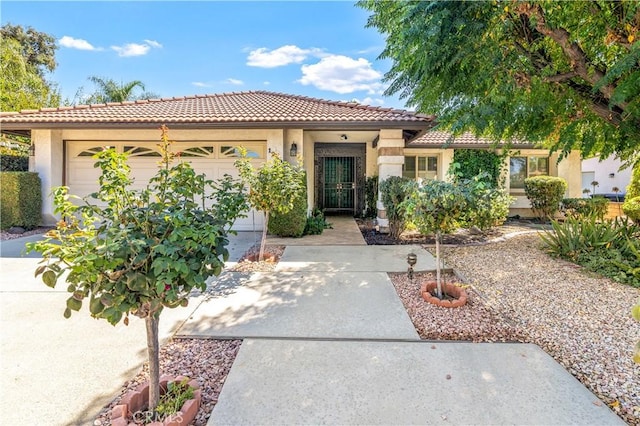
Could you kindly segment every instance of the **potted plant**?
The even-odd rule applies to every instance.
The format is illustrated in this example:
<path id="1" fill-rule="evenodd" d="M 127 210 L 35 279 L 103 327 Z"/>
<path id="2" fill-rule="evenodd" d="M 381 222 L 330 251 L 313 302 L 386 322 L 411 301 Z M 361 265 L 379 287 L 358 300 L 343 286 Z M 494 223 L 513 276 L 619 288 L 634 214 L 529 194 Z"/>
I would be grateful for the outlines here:
<path id="1" fill-rule="evenodd" d="M 166 126 L 161 126 L 160 152 L 162 156 L 158 172 L 150 181 L 146 189 L 139 191 L 129 189 L 132 181 L 126 155 L 107 149 L 96 155 L 96 164 L 101 170 L 99 191 L 81 200 L 69 194 L 66 187 L 55 188 L 53 192 L 55 211 L 62 218 L 44 240 L 29 244 L 27 250 L 40 252 L 43 258 L 35 273 L 49 286 L 54 288 L 59 281 L 65 281 L 69 294 L 64 315 L 67 319 L 87 303 L 91 315 L 115 325 L 121 321 L 128 326 L 130 314 L 145 319 L 150 376 L 147 409 L 155 413 L 160 398 L 159 349 L 158 324 L 163 309 L 187 305 L 191 290 L 205 291 L 207 277 L 220 274 L 228 257 L 228 234 L 235 219 L 248 209 L 242 193 L 243 185 L 227 176 L 219 181 L 210 181 L 203 175 L 197 175 L 188 162 L 182 162 L 172 165 L 174 158 Z"/>
<path id="2" fill-rule="evenodd" d="M 442 235 L 449 233 L 458 228 L 458 222 L 462 217 L 468 204 L 466 195 L 460 186 L 445 181 L 429 180 L 411 191 L 407 200 L 403 202 L 407 214 L 407 218 L 413 222 L 418 230 L 423 234 L 435 234 L 436 270 L 435 294 L 432 295 L 439 300 L 443 300 L 446 294 L 459 300 L 466 302 L 466 293 L 462 299 L 463 294 L 459 291 L 457 286 L 450 286 L 443 289 L 441 274 L 442 265 L 440 251 L 440 246 L 442 242 Z M 430 285 L 423 285 L 423 296 L 428 300 L 429 295 L 424 295 L 425 291 L 430 293 L 432 289 Z M 450 306 L 452 303 L 443 303 L 442 306 Z"/>

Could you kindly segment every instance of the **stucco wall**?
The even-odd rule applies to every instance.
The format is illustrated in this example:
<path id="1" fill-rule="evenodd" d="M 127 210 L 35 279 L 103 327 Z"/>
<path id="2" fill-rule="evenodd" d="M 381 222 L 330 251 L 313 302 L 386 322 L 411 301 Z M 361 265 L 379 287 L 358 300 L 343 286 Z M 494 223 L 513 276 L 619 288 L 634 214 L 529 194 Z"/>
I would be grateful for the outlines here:
<path id="1" fill-rule="evenodd" d="M 609 157 L 602 161 L 597 158 L 586 159 L 582 161 L 582 172 L 593 172 L 593 179 L 600 184 L 596 189 L 596 193 L 614 193 L 613 188 L 617 187 L 621 193 L 626 193 L 626 188 L 629 184 L 631 180 L 632 168 L 628 168 L 621 170 L 622 162 L 614 157 Z M 592 191 L 594 189 L 587 183 L 582 182 L 582 189 L 588 189 Z M 609 176 L 613 173 L 613 177 Z"/>

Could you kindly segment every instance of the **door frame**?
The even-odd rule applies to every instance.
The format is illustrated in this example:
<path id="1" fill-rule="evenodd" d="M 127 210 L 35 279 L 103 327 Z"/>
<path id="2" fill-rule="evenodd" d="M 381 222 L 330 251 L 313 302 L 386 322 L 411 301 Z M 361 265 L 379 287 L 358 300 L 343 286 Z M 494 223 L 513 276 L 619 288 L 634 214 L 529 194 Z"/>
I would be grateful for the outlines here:
<path id="1" fill-rule="evenodd" d="M 350 213 L 356 216 L 364 212 L 365 204 L 365 199 L 366 143 L 314 143 L 314 170 L 315 180 L 314 184 L 315 204 L 318 209 L 325 210 L 323 197 L 322 199 L 324 180 L 324 157 L 354 157 L 355 161 L 355 197 L 353 209 L 332 209 L 328 212 L 345 213 Z"/>

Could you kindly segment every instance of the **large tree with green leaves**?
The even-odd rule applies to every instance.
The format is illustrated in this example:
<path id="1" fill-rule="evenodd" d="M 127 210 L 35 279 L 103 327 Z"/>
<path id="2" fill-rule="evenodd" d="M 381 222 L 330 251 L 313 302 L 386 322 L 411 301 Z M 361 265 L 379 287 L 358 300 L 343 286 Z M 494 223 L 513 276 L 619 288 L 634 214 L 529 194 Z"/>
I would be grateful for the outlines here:
<path id="1" fill-rule="evenodd" d="M 505 0 L 483 1 L 392 1 L 361 0 L 357 5 L 372 12 L 367 25 L 386 35 L 386 46 L 380 57 L 394 62 L 385 79 L 390 83 L 386 94 L 398 94 L 419 111 L 437 115 L 441 128 L 457 133 L 467 130 L 498 140 L 527 139 L 564 154 L 575 148 L 581 150 L 583 156 L 617 154 L 631 164 L 640 158 L 640 3 L 636 0 L 606 1 L 527 1 Z"/>
<path id="2" fill-rule="evenodd" d="M 25 31 L 22 27 L 6 24 L 0 30 L 0 111 L 17 111 L 25 109 L 33 109 L 58 106 L 60 102 L 60 96 L 55 85 L 46 80 L 47 73 L 55 69 L 55 42 L 53 37 L 47 34 L 38 32 L 31 27 Z"/>
<path id="3" fill-rule="evenodd" d="M 149 92 L 145 92 L 145 86 L 143 82 L 138 80 L 127 82 L 123 82 L 119 83 L 110 78 L 104 78 L 92 76 L 88 78 L 96 86 L 96 90 L 85 99 L 82 100 L 83 103 L 93 104 L 98 103 L 117 102 L 121 102 L 140 99 L 149 99 L 158 96 Z M 143 93 L 136 95 L 136 88 L 142 89 Z M 83 89 L 81 88 L 77 97 L 81 97 Z"/>

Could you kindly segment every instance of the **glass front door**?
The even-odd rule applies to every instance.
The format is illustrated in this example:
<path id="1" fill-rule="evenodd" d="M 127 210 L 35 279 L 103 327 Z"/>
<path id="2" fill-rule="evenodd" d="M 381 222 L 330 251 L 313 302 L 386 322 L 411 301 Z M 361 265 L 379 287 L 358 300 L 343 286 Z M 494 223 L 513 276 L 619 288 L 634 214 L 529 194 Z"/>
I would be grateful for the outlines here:
<path id="1" fill-rule="evenodd" d="M 342 210 L 354 210 L 355 206 L 356 190 L 355 161 L 355 157 L 323 157 L 323 205 L 325 209 L 337 211 Z"/>

